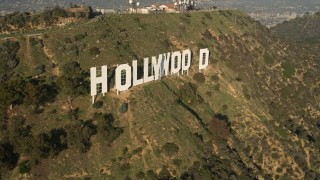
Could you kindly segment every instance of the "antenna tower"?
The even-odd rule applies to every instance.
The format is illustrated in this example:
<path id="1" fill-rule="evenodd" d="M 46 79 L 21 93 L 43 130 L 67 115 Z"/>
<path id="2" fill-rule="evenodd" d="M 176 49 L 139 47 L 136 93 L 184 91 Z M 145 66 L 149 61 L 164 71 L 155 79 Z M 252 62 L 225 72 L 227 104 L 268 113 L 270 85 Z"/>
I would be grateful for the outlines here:
<path id="1" fill-rule="evenodd" d="M 138 0 L 129 0 L 129 3 L 132 7 L 134 12 L 137 13 L 137 7 L 139 7 L 140 3 Z"/>

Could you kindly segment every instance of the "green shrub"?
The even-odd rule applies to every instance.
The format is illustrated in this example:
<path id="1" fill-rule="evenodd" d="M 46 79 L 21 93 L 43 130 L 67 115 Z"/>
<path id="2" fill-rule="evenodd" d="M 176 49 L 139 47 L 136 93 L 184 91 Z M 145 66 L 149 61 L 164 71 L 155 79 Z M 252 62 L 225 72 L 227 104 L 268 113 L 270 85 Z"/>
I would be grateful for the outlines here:
<path id="1" fill-rule="evenodd" d="M 86 48 L 88 46 L 84 43 L 80 44 L 79 44 L 78 48 L 80 52 L 83 52 Z"/>
<path id="2" fill-rule="evenodd" d="M 140 171 L 136 174 L 136 178 L 140 180 L 141 179 L 145 179 L 145 173 Z"/>
<path id="3" fill-rule="evenodd" d="M 167 169 L 166 167 L 162 167 L 162 168 L 158 175 L 158 179 L 170 179 L 171 178 L 171 174 L 170 173 Z"/>
<path id="4" fill-rule="evenodd" d="M 146 179 L 151 180 L 157 180 L 158 179 L 156 175 L 153 170 L 148 170 L 146 173 Z"/>
<path id="5" fill-rule="evenodd" d="M 117 127 L 116 128 L 113 124 L 115 120 L 112 114 L 104 114 L 106 115 L 99 114 L 95 114 L 95 117 L 92 118 L 97 120 L 97 129 L 98 133 L 104 140 L 107 144 L 109 144 L 111 143 L 120 136 L 123 132 L 124 131 L 123 128 Z"/>
<path id="6" fill-rule="evenodd" d="M 90 55 L 95 56 L 99 54 L 100 54 L 100 52 L 99 48 L 95 47 L 93 47 L 89 49 L 89 53 Z"/>
<path id="7" fill-rule="evenodd" d="M 134 22 L 138 23 L 139 21 L 140 23 L 140 18 L 139 17 L 135 17 L 133 18 Z"/>
<path id="8" fill-rule="evenodd" d="M 9 41 L 5 41 L 5 42 L 0 44 L 0 75 L 3 74 L 7 73 L 15 68 L 19 63 L 19 59 L 17 56 L 17 54 L 20 48 L 20 44 L 17 42 Z"/>
<path id="9" fill-rule="evenodd" d="M 39 75 L 45 72 L 46 68 L 45 65 L 41 64 L 43 65 L 38 65 L 34 70 L 33 74 L 35 75 Z"/>
<path id="10" fill-rule="evenodd" d="M 79 50 L 77 45 L 73 44 L 69 45 L 71 46 L 68 46 L 67 50 L 70 51 L 68 53 L 73 56 L 78 56 L 79 54 Z"/>
<path id="11" fill-rule="evenodd" d="M 270 53 L 266 52 L 264 54 L 264 60 L 266 64 L 270 65 L 274 63 L 274 59 L 272 55 Z"/>
<path id="12" fill-rule="evenodd" d="M 242 80 L 243 79 L 239 76 L 238 75 L 235 79 L 236 81 L 241 82 Z"/>
<path id="13" fill-rule="evenodd" d="M 211 78 L 211 80 L 215 82 L 219 81 L 219 76 L 215 74 L 216 75 L 212 75 Z"/>
<path id="14" fill-rule="evenodd" d="M 101 108 L 103 105 L 103 101 L 98 101 L 93 104 L 93 108 Z"/>
<path id="15" fill-rule="evenodd" d="M 184 23 L 189 24 L 191 23 L 191 21 L 189 17 L 187 16 L 182 16 L 181 19 Z"/>
<path id="16" fill-rule="evenodd" d="M 75 42 L 76 41 L 79 41 L 85 38 L 85 34 L 79 33 L 81 34 L 76 34 L 74 37 Z"/>
<path id="17" fill-rule="evenodd" d="M 201 41 L 201 42 L 196 43 L 199 48 L 207 48 L 208 46 L 208 44 L 204 42 Z"/>
<path id="18" fill-rule="evenodd" d="M 65 130 L 67 134 L 66 139 L 68 147 L 69 148 L 74 148 L 82 153 L 84 153 L 88 151 L 90 149 L 91 145 L 91 137 L 97 132 L 97 128 L 96 125 L 93 124 L 92 121 L 87 121 L 83 122 L 77 121 L 73 121 L 72 123 L 68 124 L 65 128 Z"/>
<path id="19" fill-rule="evenodd" d="M 29 173 L 31 169 L 31 167 L 29 161 L 26 161 L 22 162 L 19 166 L 19 173 L 24 174 Z"/>
<path id="20" fill-rule="evenodd" d="M 180 87 L 178 92 L 177 93 L 181 101 L 185 103 L 191 104 L 196 102 L 201 103 L 203 102 L 203 99 L 198 95 L 197 90 L 198 86 L 192 83 L 186 83 Z"/>
<path id="21" fill-rule="evenodd" d="M 66 11 L 62 8 L 58 6 L 54 7 L 54 9 L 52 11 L 52 12 L 54 16 L 63 17 L 67 17 L 67 15 Z"/>
<path id="22" fill-rule="evenodd" d="M 168 156 L 172 156 L 178 153 L 179 152 L 179 148 L 176 144 L 172 143 L 165 143 L 167 144 L 163 145 L 162 149 L 164 154 Z"/>
<path id="23" fill-rule="evenodd" d="M 67 44 L 73 43 L 72 42 L 71 38 L 68 37 L 64 39 L 64 42 Z"/>
<path id="24" fill-rule="evenodd" d="M 32 144 L 33 148 L 30 148 L 35 152 L 30 152 L 29 155 L 30 160 L 38 160 L 38 157 L 42 158 L 46 158 L 50 156 L 56 156 L 62 151 L 66 149 L 67 149 L 67 145 L 65 141 L 63 140 L 66 138 L 67 134 L 65 130 L 63 129 L 52 129 L 50 132 L 46 133 L 42 133 L 34 137 L 34 140 Z"/>
<path id="25" fill-rule="evenodd" d="M 216 91 L 220 91 L 220 84 L 216 84 L 215 86 L 214 84 L 214 90 Z"/>
<path id="26" fill-rule="evenodd" d="M 202 34 L 205 39 L 207 40 L 211 40 L 213 37 L 210 31 L 208 29 Z"/>
<path id="27" fill-rule="evenodd" d="M 131 167 L 129 163 L 125 163 L 121 165 L 120 168 L 121 171 L 128 171 L 132 168 Z"/>
<path id="28" fill-rule="evenodd" d="M 284 77 L 289 78 L 293 75 L 295 74 L 295 67 L 291 62 L 287 61 L 285 63 L 284 61 L 281 65 L 282 69 L 283 69 L 283 73 Z"/>
<path id="29" fill-rule="evenodd" d="M 205 76 L 201 73 L 196 73 L 195 75 L 194 73 L 193 79 L 199 83 L 204 83 L 205 81 Z"/>
<path id="30" fill-rule="evenodd" d="M 72 61 L 63 65 L 62 68 L 63 76 L 60 76 L 57 81 L 57 84 L 60 90 L 61 91 L 62 91 L 72 100 L 77 97 L 81 95 L 85 95 L 85 94 L 89 93 L 90 85 L 89 81 L 87 79 L 88 74 L 81 68 L 79 63 L 74 61 Z"/>
<path id="31" fill-rule="evenodd" d="M 210 13 L 209 12 L 205 12 L 204 15 L 207 19 L 212 19 L 212 17 Z"/>
<path id="32" fill-rule="evenodd" d="M 180 159 L 174 159 L 173 162 L 174 165 L 178 167 L 180 167 L 180 166 L 182 162 Z"/>
<path id="33" fill-rule="evenodd" d="M 141 147 L 138 148 L 132 151 L 133 156 L 134 155 L 139 154 L 143 151 L 143 148 Z"/>
<path id="34" fill-rule="evenodd" d="M 67 115 L 68 115 L 69 120 L 79 120 L 79 108 L 74 108 L 76 109 L 71 109 L 69 110 Z"/>

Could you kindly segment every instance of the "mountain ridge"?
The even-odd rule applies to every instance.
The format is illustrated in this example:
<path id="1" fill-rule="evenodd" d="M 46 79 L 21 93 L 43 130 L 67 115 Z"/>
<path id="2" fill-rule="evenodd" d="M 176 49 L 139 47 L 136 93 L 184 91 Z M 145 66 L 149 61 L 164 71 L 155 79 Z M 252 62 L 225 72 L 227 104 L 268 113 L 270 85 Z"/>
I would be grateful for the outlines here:
<path id="1" fill-rule="evenodd" d="M 271 28 L 271 31 L 281 39 L 290 41 L 295 42 L 316 43 L 320 43 L 319 35 L 320 17 L 320 12 L 316 12 L 318 13 L 310 14 L 312 13 L 307 13 L 302 17 L 297 18 L 290 21 L 288 21 Z"/>

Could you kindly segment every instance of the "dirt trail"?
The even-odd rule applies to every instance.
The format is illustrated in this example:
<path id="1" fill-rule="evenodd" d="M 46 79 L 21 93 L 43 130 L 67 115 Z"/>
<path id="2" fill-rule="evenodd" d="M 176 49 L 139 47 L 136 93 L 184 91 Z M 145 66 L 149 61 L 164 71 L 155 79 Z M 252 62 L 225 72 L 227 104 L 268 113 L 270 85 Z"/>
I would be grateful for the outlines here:
<path id="1" fill-rule="evenodd" d="M 306 154 L 306 160 L 308 168 L 311 169 L 311 164 L 310 157 L 311 159 L 310 152 L 311 148 L 306 147 L 307 148 L 303 148 Z M 305 145 L 304 141 L 302 139 L 301 141 L 302 147 L 305 147 Z"/>
<path id="2" fill-rule="evenodd" d="M 125 116 L 125 117 L 128 123 L 129 128 L 130 138 L 133 142 L 134 145 L 139 146 L 140 146 L 141 142 L 138 138 L 135 131 L 134 132 L 134 128 L 132 124 L 132 123 L 134 119 L 133 112 L 132 114 L 131 108 L 129 105 L 128 110 Z M 145 151 L 143 151 L 141 156 L 144 164 L 144 168 L 147 169 L 149 169 L 149 167 L 145 159 L 144 154 Z"/>
<path id="3" fill-rule="evenodd" d="M 134 132 L 132 122 L 134 118 L 133 119 L 133 115 L 130 107 L 128 107 L 128 111 L 126 113 L 125 117 L 128 123 L 130 135 L 131 140 L 133 140 L 134 144 L 139 144 L 139 142 Z"/>
<path id="4" fill-rule="evenodd" d="M 60 74 L 60 70 L 58 65 L 56 64 L 58 64 L 54 57 L 54 56 L 51 50 L 46 46 L 44 42 L 43 43 L 43 51 L 44 53 L 48 58 L 55 66 L 52 70 L 52 72 L 55 76 L 59 76 Z"/>
<path id="5" fill-rule="evenodd" d="M 29 36 L 26 36 L 26 46 L 25 55 L 27 62 L 28 63 L 30 67 L 35 67 L 35 64 L 31 55 L 31 51 L 30 38 Z"/>

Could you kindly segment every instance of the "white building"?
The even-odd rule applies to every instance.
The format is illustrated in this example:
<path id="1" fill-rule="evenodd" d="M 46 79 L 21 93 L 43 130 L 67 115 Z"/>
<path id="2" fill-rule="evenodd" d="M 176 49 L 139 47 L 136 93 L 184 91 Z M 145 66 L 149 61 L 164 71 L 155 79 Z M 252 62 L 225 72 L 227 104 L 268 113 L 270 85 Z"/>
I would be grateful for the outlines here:
<path id="1" fill-rule="evenodd" d="M 114 14 L 117 12 L 113 9 L 96 9 L 96 12 L 98 12 L 102 14 Z"/>
<path id="2" fill-rule="evenodd" d="M 135 8 L 130 8 L 128 9 L 129 13 L 133 13 L 144 14 L 149 14 L 150 13 L 150 9 L 146 8 L 139 8 L 133 9 Z"/>

